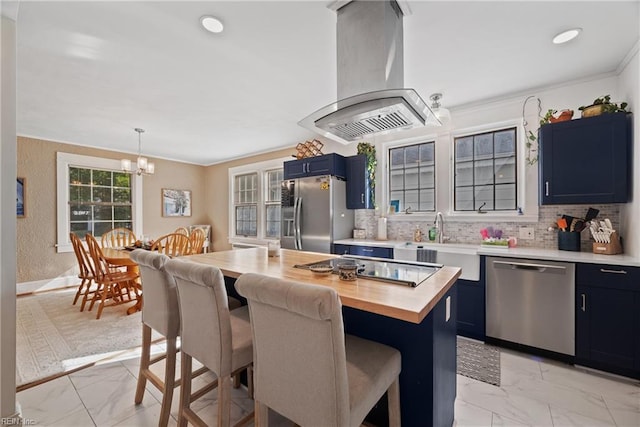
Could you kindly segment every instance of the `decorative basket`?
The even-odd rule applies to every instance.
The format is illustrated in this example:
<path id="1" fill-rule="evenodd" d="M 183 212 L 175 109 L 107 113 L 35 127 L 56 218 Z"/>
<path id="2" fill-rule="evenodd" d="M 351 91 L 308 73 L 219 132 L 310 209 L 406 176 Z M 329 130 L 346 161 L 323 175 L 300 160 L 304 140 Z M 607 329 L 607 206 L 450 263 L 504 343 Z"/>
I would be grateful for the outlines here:
<path id="1" fill-rule="evenodd" d="M 590 117 L 597 116 L 601 114 L 603 109 L 603 104 L 596 104 L 584 108 L 582 111 L 581 117 Z"/>

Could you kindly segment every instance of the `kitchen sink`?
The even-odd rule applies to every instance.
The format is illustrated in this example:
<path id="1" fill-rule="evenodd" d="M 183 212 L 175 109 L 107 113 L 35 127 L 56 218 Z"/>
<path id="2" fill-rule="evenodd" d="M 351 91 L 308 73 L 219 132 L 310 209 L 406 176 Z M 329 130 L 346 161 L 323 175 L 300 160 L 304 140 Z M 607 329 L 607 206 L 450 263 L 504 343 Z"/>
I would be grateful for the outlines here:
<path id="1" fill-rule="evenodd" d="M 394 247 L 394 259 L 409 261 L 418 261 L 431 262 L 451 266 L 462 268 L 460 279 L 478 281 L 480 278 L 480 257 L 477 253 L 479 246 L 469 244 L 441 243 L 423 242 L 419 243 L 413 242 L 408 242 L 399 244 Z"/>

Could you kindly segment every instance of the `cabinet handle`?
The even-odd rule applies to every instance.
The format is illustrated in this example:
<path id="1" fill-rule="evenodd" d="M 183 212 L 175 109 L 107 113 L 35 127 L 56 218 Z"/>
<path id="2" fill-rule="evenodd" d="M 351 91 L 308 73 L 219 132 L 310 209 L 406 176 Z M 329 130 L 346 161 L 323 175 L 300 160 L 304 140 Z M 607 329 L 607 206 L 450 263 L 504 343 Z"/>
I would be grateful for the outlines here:
<path id="1" fill-rule="evenodd" d="M 374 250 L 373 249 L 369 249 L 363 248 L 362 251 L 365 252 L 371 252 L 371 254 Z"/>
<path id="2" fill-rule="evenodd" d="M 545 183 L 545 190 L 546 194 L 544 195 L 549 196 L 549 183 L 547 180 Z"/>
<path id="3" fill-rule="evenodd" d="M 627 274 L 627 271 L 623 270 L 618 270 L 602 269 L 601 267 L 600 271 L 603 273 L 621 274 Z"/>
<path id="4" fill-rule="evenodd" d="M 364 193 L 362 193 L 361 196 L 361 202 L 363 205 L 365 201 L 364 200 L 365 196 L 364 198 Z"/>
<path id="5" fill-rule="evenodd" d="M 582 294 L 581 295 L 582 302 L 581 305 L 581 309 L 584 313 L 586 310 L 586 297 L 584 293 Z"/>

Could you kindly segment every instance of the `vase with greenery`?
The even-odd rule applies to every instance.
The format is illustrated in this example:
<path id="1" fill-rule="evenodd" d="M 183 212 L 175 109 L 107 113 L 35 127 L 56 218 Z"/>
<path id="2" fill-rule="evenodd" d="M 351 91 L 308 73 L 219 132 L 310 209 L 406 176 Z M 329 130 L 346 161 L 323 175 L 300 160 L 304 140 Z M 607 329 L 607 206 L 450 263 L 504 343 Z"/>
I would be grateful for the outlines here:
<path id="1" fill-rule="evenodd" d="M 377 163 L 375 146 L 366 142 L 362 142 L 357 144 L 357 154 L 364 154 L 366 157 L 366 169 L 369 180 L 370 199 L 375 208 L 375 174 Z"/>

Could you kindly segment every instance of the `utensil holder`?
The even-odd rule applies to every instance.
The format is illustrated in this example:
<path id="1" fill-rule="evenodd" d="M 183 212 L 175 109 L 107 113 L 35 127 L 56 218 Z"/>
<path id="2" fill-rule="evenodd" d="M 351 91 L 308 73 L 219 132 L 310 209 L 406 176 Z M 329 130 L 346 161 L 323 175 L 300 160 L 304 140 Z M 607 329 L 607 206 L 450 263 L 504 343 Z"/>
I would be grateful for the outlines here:
<path id="1" fill-rule="evenodd" d="M 574 232 L 558 231 L 558 249 L 568 251 L 580 251 L 581 249 L 580 232 Z"/>
<path id="2" fill-rule="evenodd" d="M 617 232 L 613 232 L 610 236 L 610 243 L 606 243 L 594 242 L 592 248 L 593 253 L 609 255 L 620 254 L 622 253 L 622 249 L 619 236 Z"/>

